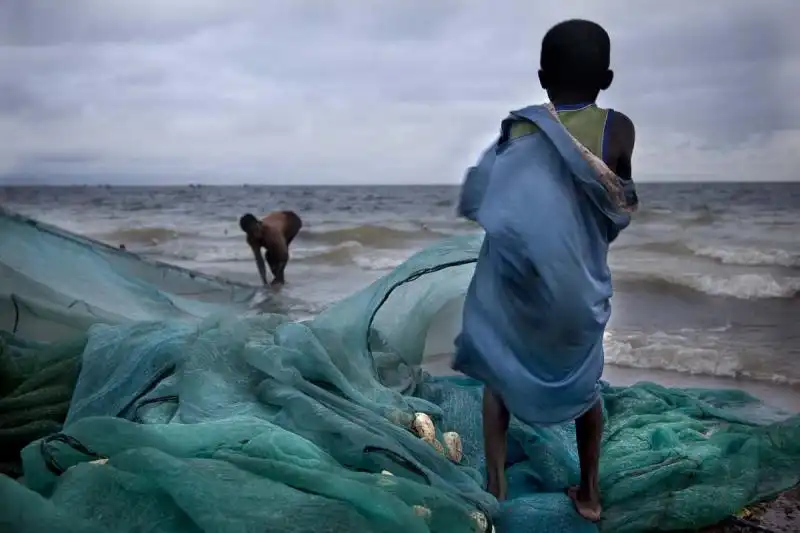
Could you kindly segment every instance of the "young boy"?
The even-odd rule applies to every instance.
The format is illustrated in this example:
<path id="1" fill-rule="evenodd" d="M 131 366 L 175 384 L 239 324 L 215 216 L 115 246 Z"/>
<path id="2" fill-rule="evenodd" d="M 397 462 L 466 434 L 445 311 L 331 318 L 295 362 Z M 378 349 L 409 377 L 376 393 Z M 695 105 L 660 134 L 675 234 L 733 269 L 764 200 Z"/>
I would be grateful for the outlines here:
<path id="1" fill-rule="evenodd" d="M 247 236 L 247 242 L 253 252 L 262 284 L 267 285 L 265 259 L 274 277 L 271 285 L 275 286 L 282 285 L 285 281 L 284 272 L 289 259 L 289 246 L 302 227 L 302 221 L 298 215 L 292 211 L 276 211 L 268 214 L 260 221 L 249 212 L 240 218 L 240 227 Z M 260 249 L 265 248 L 264 258 L 261 257 Z"/>
<path id="2" fill-rule="evenodd" d="M 597 107 L 595 103 L 600 91 L 608 89 L 614 77 L 610 67 L 610 39 L 605 30 L 595 23 L 583 20 L 570 20 L 556 25 L 547 32 L 542 43 L 539 80 L 564 127 L 582 145 L 605 163 L 624 183 L 631 180 L 631 160 L 635 137 L 634 127 L 630 119 L 622 113 Z M 575 421 L 581 475 L 579 485 L 566 490 L 580 515 L 594 523 L 600 519 L 601 507 L 598 483 L 599 458 L 603 425 L 602 403 L 597 393 L 582 393 L 588 400 Z M 524 378 L 494 378 L 496 392 L 485 386 L 483 403 L 484 433 L 488 490 L 500 500 L 505 499 L 507 490 L 505 475 L 507 436 L 510 415 L 503 398 L 515 395 L 514 389 Z M 539 336 L 548 342 L 548 356 L 557 358 L 572 352 L 579 341 L 569 335 L 559 337 L 558 324 L 541 320 L 527 323 L 526 328 L 544 327 L 551 330 Z M 543 268 L 553 273 L 558 285 L 569 285 L 569 274 L 558 274 L 564 268 L 571 268 L 573 263 L 564 263 L 562 259 L 545 259 L 545 264 L 534 264 L 530 273 L 519 275 L 536 279 L 535 270 Z M 547 316 L 550 309 L 546 305 L 559 306 L 557 298 L 525 301 L 526 291 L 522 286 L 509 293 L 513 299 L 519 296 L 518 306 L 540 306 L 541 315 Z M 597 339 L 586 349 L 592 370 L 586 375 L 599 376 L 602 371 L 602 339 Z M 520 374 L 538 366 L 525 364 L 525 357 L 543 357 L 542 353 L 526 352 L 523 348 L 512 363 L 501 363 L 509 368 L 520 368 Z M 530 379 L 543 384 L 539 397 L 547 394 L 548 387 L 558 390 L 561 379 L 544 373 Z M 453 367 L 481 380 L 481 371 L 471 372 L 467 355 L 463 355 L 460 363 L 458 349 Z M 569 379 L 586 369 L 581 362 L 563 379 Z M 494 274 L 485 285 L 509 283 Z M 467 339 L 465 353 L 481 342 Z M 599 271 L 607 272 L 606 259 L 599 259 Z M 604 294 L 602 300 L 592 305 L 609 309 Z M 594 386 L 595 381 L 578 387 L 582 392 Z M 475 308 L 488 305 L 475 297 Z M 577 264 L 576 269 L 592 270 L 590 266 Z M 597 319 L 599 331 L 605 327 L 605 322 Z M 576 263 L 587 260 L 577 253 Z M 607 251 L 607 242 L 596 245 Z M 561 211 L 570 211 L 573 207 L 565 205 Z M 500 357 L 495 353 L 478 357 Z M 593 312 L 587 304 L 586 314 Z M 494 325 L 495 330 L 502 329 L 502 325 Z M 488 329 L 479 333 L 485 337 Z M 512 308 L 510 317 L 517 311 Z"/>

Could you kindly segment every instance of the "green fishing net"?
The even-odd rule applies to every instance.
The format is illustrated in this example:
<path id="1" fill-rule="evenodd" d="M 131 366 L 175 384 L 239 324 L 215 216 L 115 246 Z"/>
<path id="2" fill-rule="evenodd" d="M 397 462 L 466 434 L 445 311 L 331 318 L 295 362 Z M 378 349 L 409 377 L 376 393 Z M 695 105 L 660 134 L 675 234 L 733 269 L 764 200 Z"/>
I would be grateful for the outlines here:
<path id="1" fill-rule="evenodd" d="M 422 251 L 386 277 L 306 322 L 291 319 L 277 296 L 259 302 L 252 289 L 150 261 L 7 213 L 0 218 L 0 441 L 4 476 L 0 476 L 0 532 L 274 532 L 510 532 L 596 531 L 598 527 L 579 518 L 563 490 L 579 478 L 573 426 L 534 428 L 512 422 L 509 441 L 509 500 L 501 506 L 483 490 L 480 384 L 462 377 L 433 377 L 424 370 L 430 361 L 450 350 L 459 321 L 458 304 L 470 279 L 481 236 L 458 237 Z M 624 388 L 603 386 L 606 422 L 601 470 L 604 516 L 600 530 L 617 532 L 664 531 L 709 525 L 757 500 L 767 497 L 800 481 L 800 418 L 766 406 L 741 391 L 677 390 L 646 383 Z M 417 413 L 430 414 L 436 433 L 426 441 L 420 438 Z"/>

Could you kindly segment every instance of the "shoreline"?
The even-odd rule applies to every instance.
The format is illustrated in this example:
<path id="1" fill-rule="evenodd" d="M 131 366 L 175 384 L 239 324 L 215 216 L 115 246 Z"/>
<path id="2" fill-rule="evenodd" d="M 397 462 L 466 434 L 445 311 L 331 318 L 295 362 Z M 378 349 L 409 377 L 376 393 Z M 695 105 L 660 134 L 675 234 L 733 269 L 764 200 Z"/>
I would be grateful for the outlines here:
<path id="1" fill-rule="evenodd" d="M 606 363 L 602 378 L 613 386 L 629 386 L 639 382 L 646 381 L 672 388 L 738 389 L 744 391 L 760 400 L 765 404 L 795 413 L 800 413 L 800 388 L 791 385 L 754 380 L 691 374 L 659 369 L 645 369 L 617 366 Z M 461 374 L 450 369 L 451 354 L 441 354 L 427 357 L 422 365 L 422 369 L 435 376 L 452 376 Z"/>

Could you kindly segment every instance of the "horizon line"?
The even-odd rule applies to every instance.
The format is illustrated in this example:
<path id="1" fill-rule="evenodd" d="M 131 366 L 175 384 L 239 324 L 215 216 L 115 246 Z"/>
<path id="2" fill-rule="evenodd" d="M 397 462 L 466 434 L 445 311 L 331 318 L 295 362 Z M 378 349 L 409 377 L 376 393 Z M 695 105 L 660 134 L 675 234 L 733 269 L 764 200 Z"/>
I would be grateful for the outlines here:
<path id="1" fill-rule="evenodd" d="M 24 188 L 47 187 L 62 188 L 75 187 L 98 188 L 130 188 L 134 187 L 145 188 L 192 187 L 282 187 L 404 187 L 408 186 L 421 187 L 460 187 L 462 183 L 449 183 L 445 182 L 437 183 L 424 182 L 396 183 L 304 183 L 300 184 L 282 183 L 252 183 L 246 182 L 224 183 L 180 182 L 160 184 L 152 183 L 99 183 L 95 182 L 87 183 L 74 182 L 70 183 L 41 182 L 28 184 L 20 182 L 12 182 L 6 183 L 0 182 L 0 188 Z M 712 180 L 695 179 L 677 180 L 673 179 L 663 180 L 635 180 L 636 185 L 647 184 L 783 184 L 800 183 L 800 179 L 790 180 Z"/>

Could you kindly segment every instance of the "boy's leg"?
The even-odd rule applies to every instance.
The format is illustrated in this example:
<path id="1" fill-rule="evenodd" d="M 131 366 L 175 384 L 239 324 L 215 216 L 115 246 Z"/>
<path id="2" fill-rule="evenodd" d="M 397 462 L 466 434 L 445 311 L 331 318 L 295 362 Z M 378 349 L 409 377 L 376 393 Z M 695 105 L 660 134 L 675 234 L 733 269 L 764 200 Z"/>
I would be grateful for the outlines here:
<path id="1" fill-rule="evenodd" d="M 568 494 L 574 503 L 578 513 L 586 519 L 593 522 L 599 521 L 601 513 L 601 507 L 599 491 L 599 462 L 603 425 L 603 417 L 602 404 L 600 400 L 584 414 L 576 420 L 576 435 L 581 474 L 579 487 L 569 487 Z"/>
<path id="2" fill-rule="evenodd" d="M 274 277 L 270 285 L 280 285 L 285 283 L 284 273 L 287 262 L 283 261 L 276 260 L 269 264 L 272 273 Z"/>
<path id="3" fill-rule="evenodd" d="M 507 437 L 510 415 L 501 398 L 492 392 L 488 387 L 484 387 L 483 394 L 483 427 L 487 477 L 487 490 L 499 500 L 505 500 L 507 488 L 505 473 L 505 466 L 507 454 Z"/>
<path id="4" fill-rule="evenodd" d="M 284 273 L 288 260 L 288 249 L 284 244 L 276 245 L 271 250 L 270 248 L 267 258 L 267 262 L 274 277 L 271 285 L 279 285 L 285 283 Z"/>

